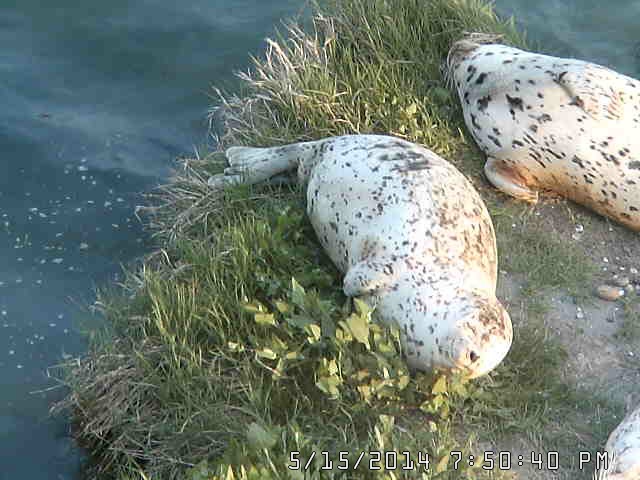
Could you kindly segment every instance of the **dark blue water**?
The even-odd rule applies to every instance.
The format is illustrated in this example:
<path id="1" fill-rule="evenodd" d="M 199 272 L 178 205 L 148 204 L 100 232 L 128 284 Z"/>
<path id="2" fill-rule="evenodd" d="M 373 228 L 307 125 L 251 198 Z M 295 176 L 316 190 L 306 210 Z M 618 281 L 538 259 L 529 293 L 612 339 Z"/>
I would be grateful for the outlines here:
<path id="1" fill-rule="evenodd" d="M 503 14 L 516 17 L 518 23 L 528 31 L 528 37 L 533 40 L 545 51 L 556 55 L 576 57 L 604 65 L 636 78 L 640 77 L 640 39 L 638 27 L 640 23 L 640 2 L 629 0 L 543 0 L 539 1 L 521 0 L 495 0 L 496 9 Z"/>
<path id="2" fill-rule="evenodd" d="M 175 157 L 192 153 L 207 143 L 206 118 L 211 83 L 233 86 L 232 70 L 248 68 L 248 53 L 258 54 L 281 17 L 297 13 L 300 1 L 228 0 L 142 0 L 80 1 L 4 0 L 0 5 L 0 153 L 3 162 L 0 177 L 0 480 L 69 479 L 77 477 L 80 457 L 68 436 L 69 426 L 62 420 L 48 417 L 49 404 L 63 395 L 61 390 L 33 393 L 57 385 L 45 376 L 47 367 L 82 353 L 86 346 L 72 323 L 81 306 L 94 301 L 94 287 L 111 282 L 124 264 L 151 248 L 134 214 L 135 205 L 142 203 L 141 193 L 158 184 L 167 175 Z"/>
<path id="3" fill-rule="evenodd" d="M 48 417 L 49 405 L 64 394 L 46 375 L 47 367 L 81 354 L 86 347 L 73 322 L 80 306 L 92 303 L 95 287 L 111 282 L 124 264 L 149 250 L 148 240 L 133 214 L 142 194 L 166 178 L 174 158 L 207 145 L 206 118 L 211 83 L 233 86 L 232 70 L 248 68 L 248 53 L 260 53 L 264 38 L 282 18 L 298 12 L 302 0 L 139 0 L 83 1 L 3 0 L 0 4 L 0 149 L 3 164 L 0 177 L 0 480 L 56 480 L 77 478 L 81 456 L 70 440 L 66 421 Z M 497 7 L 517 18 L 548 51 L 580 56 L 639 77 L 637 26 L 640 15 L 640 4 L 629 0 L 602 2 L 594 0 L 498 0 Z"/>

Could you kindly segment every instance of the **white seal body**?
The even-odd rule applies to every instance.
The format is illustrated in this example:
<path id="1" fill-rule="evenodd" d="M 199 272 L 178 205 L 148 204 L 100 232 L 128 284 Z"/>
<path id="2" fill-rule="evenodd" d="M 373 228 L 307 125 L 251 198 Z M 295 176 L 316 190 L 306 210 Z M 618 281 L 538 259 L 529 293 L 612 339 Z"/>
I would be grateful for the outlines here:
<path id="1" fill-rule="evenodd" d="M 609 461 L 608 468 L 600 470 L 595 477 L 599 480 L 636 480 L 640 479 L 640 406 L 627 415 L 614 431 L 611 433 L 605 446 Z"/>
<path id="2" fill-rule="evenodd" d="M 461 102 L 466 125 L 479 146 L 487 155 L 486 174 L 491 182 L 506 193 L 535 203 L 539 190 L 549 190 L 582 204 L 635 230 L 640 230 L 640 82 L 634 79 L 593 63 L 538 54 L 503 45 L 475 43 L 472 37 L 455 43 L 450 50 L 447 62 L 447 76 L 455 86 Z"/>
<path id="3" fill-rule="evenodd" d="M 306 185 L 308 215 L 321 244 L 337 267 L 345 274 L 344 289 L 346 295 L 361 297 L 377 305 L 378 316 L 384 321 L 398 324 L 402 333 L 408 364 L 420 369 L 460 370 L 473 377 L 487 373 L 500 363 L 509 350 L 513 338 L 510 317 L 495 296 L 497 267 L 495 235 L 486 207 L 473 187 L 459 171 L 446 161 L 423 147 L 392 137 L 372 135 L 351 135 L 267 149 L 233 147 L 227 151 L 230 167 L 224 176 L 212 178 L 214 185 L 231 181 L 257 181 L 297 166 L 299 179 Z"/>

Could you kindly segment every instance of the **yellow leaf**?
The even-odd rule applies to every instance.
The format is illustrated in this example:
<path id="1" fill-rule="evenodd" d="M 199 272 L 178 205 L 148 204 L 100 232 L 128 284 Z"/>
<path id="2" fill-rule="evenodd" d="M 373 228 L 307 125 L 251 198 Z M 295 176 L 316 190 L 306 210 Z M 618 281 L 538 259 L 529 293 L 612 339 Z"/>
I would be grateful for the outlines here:
<path id="1" fill-rule="evenodd" d="M 347 327 L 355 340 L 365 345 L 368 349 L 370 348 L 369 341 L 369 326 L 366 318 L 356 315 L 350 315 L 346 322 Z"/>
<path id="2" fill-rule="evenodd" d="M 244 346 L 238 343 L 234 342 L 229 342 L 228 341 L 227 346 L 231 352 L 243 352 L 244 350 Z"/>
<path id="3" fill-rule="evenodd" d="M 235 480 L 235 476 L 232 469 L 231 465 L 229 465 L 225 476 L 225 480 Z"/>
<path id="4" fill-rule="evenodd" d="M 263 348 L 265 349 L 259 350 L 256 352 L 259 357 L 264 358 L 271 360 L 272 360 L 277 358 L 277 354 L 272 350 L 268 348 Z"/>
<path id="5" fill-rule="evenodd" d="M 309 339 L 310 343 L 314 343 L 320 340 L 321 336 L 321 330 L 319 326 L 317 324 L 313 323 L 314 324 L 310 324 L 305 327 L 305 332 L 310 335 Z"/>
<path id="6" fill-rule="evenodd" d="M 446 393 L 447 389 L 447 384 L 446 377 L 442 374 L 434 384 L 432 388 L 432 393 L 435 394 Z"/>
<path id="7" fill-rule="evenodd" d="M 411 103 L 405 110 L 405 111 L 408 115 L 412 116 L 416 114 L 418 108 L 416 104 L 415 103 Z"/>
<path id="8" fill-rule="evenodd" d="M 294 351 L 287 353 L 284 358 L 288 360 L 302 359 L 303 357 L 303 355 L 298 352 Z"/>
<path id="9" fill-rule="evenodd" d="M 445 471 L 446 470 L 449 459 L 449 455 L 444 455 L 438 462 L 436 466 L 436 473 L 441 473 Z"/>
<path id="10" fill-rule="evenodd" d="M 290 307 L 288 303 L 280 301 L 276 301 L 275 303 L 276 307 L 280 313 L 287 313 L 290 311 Z"/>
<path id="11" fill-rule="evenodd" d="M 355 297 L 353 300 L 356 311 L 359 315 L 363 315 L 367 316 L 370 314 L 372 310 L 368 304 L 359 298 Z"/>
<path id="12" fill-rule="evenodd" d="M 257 324 L 264 325 L 274 325 L 276 324 L 275 317 L 273 314 L 269 313 L 255 313 L 254 315 L 254 319 Z"/>

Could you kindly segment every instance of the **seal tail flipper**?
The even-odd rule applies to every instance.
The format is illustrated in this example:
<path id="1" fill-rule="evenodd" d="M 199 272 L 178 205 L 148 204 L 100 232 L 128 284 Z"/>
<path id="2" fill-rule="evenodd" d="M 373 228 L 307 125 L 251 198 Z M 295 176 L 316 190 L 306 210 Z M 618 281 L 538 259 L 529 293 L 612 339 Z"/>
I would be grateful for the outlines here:
<path id="1" fill-rule="evenodd" d="M 530 203 L 537 203 L 538 199 L 538 192 L 527 188 L 525 179 L 512 168 L 507 165 L 504 161 L 488 156 L 484 168 L 485 174 L 490 182 L 497 188 L 503 192 L 518 199 L 526 201 Z"/>
<path id="2" fill-rule="evenodd" d="M 302 142 L 279 147 L 263 148 L 236 146 L 228 148 L 225 153 L 230 167 L 225 168 L 224 173 L 212 176 L 208 182 L 214 188 L 237 183 L 254 184 L 273 178 L 281 180 L 283 173 L 298 168 L 299 180 L 306 181 L 321 145 L 325 140 L 310 142 Z"/>

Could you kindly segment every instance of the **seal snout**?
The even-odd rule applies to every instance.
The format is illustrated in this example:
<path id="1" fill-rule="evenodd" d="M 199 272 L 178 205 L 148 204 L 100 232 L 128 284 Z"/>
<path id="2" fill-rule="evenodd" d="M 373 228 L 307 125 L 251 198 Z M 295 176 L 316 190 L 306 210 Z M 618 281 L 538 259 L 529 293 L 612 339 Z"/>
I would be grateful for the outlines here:
<path id="1" fill-rule="evenodd" d="M 463 329 L 463 336 L 455 351 L 453 360 L 457 368 L 467 372 L 470 378 L 475 378 L 488 373 L 501 363 L 509 351 L 512 340 L 512 327 L 510 318 L 507 312 L 497 300 L 487 302 L 479 308 L 479 312 L 476 318 L 466 323 Z"/>

